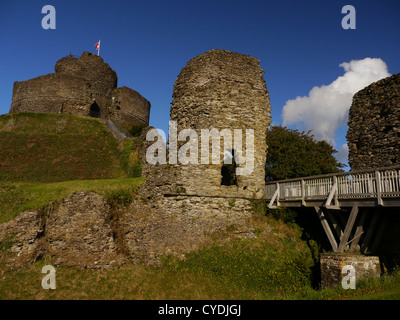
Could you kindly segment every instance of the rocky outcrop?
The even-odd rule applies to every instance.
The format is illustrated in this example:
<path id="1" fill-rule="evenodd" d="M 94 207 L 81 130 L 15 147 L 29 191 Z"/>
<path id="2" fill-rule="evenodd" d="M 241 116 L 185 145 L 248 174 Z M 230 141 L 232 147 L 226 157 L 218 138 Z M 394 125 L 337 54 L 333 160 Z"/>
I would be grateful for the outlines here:
<path id="1" fill-rule="evenodd" d="M 0 225 L 0 270 L 17 268 L 45 257 L 53 266 L 74 266 L 84 268 L 112 268 L 128 261 L 151 263 L 159 263 L 159 256 L 171 254 L 182 258 L 186 253 L 200 247 L 216 234 L 223 235 L 227 228 L 234 229 L 238 237 L 254 237 L 250 216 L 251 206 L 249 200 L 239 199 L 204 197 L 188 197 L 184 196 L 166 197 L 156 196 L 150 199 L 139 194 L 129 207 L 120 209 L 116 215 L 102 196 L 91 192 L 83 191 L 70 194 L 57 205 L 52 204 L 41 210 L 22 212 L 14 218 Z"/>
<path id="2" fill-rule="evenodd" d="M 117 252 L 117 247 L 113 237 L 112 227 L 109 218 L 109 207 L 101 195 L 85 191 L 70 194 L 57 205 L 50 205 L 43 209 L 35 211 L 27 211 L 21 213 L 11 220 L 0 225 L 0 241 L 3 253 L 0 262 L 2 268 L 17 268 L 22 265 L 33 262 L 46 256 L 55 265 L 77 266 L 84 268 L 108 268 L 123 261 L 123 257 L 119 256 Z"/>
<path id="3" fill-rule="evenodd" d="M 52 257 L 54 265 L 68 265 L 94 268 L 111 266 L 117 262 L 117 247 L 114 241 L 111 224 L 109 222 L 109 207 L 103 197 L 95 193 L 83 192 L 78 192 L 70 195 L 63 200 L 55 211 L 50 213 L 46 221 L 46 230 L 45 234 L 46 248 L 46 254 Z"/>
<path id="4" fill-rule="evenodd" d="M 44 253 L 44 242 L 42 237 L 44 233 L 45 223 L 43 217 L 36 211 L 24 211 L 14 218 L 4 223 L 0 224 L 0 269 L 3 270 L 9 268 L 17 268 L 22 265 L 32 262 L 41 257 Z"/>

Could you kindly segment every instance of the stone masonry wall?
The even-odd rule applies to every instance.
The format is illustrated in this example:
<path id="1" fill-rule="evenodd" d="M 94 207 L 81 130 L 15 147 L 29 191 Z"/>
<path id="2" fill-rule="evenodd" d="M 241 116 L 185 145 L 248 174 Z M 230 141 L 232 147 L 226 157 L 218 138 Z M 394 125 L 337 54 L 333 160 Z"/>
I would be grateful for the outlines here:
<path id="1" fill-rule="evenodd" d="M 61 76 L 57 74 L 49 74 L 21 82 L 15 82 L 14 84 L 12 105 L 10 111 L 11 112 L 16 112 L 31 111 L 40 112 L 61 113 L 63 105 L 67 102 L 74 103 L 78 105 L 85 104 L 87 99 L 85 92 L 86 84 L 84 79 L 74 76 Z"/>
<path id="2" fill-rule="evenodd" d="M 188 194 L 209 195 L 215 196 L 262 197 L 264 185 L 266 151 L 267 147 L 265 139 L 268 126 L 271 122 L 269 96 L 263 76 L 264 72 L 259 65 L 259 60 L 250 56 L 223 50 L 211 50 L 190 60 L 180 73 L 174 85 L 173 98 L 171 109 L 171 121 L 176 121 L 178 134 L 182 129 L 192 129 L 196 131 L 200 140 L 201 129 L 216 129 L 220 131 L 224 129 L 229 129 L 233 138 L 235 129 L 242 129 L 242 143 L 243 155 L 245 155 L 246 137 L 245 129 L 254 129 L 255 142 L 254 151 L 254 171 L 249 175 L 238 175 L 236 185 L 221 185 L 221 177 L 222 160 L 225 153 L 223 139 L 221 139 L 221 145 L 220 164 L 205 164 L 201 164 L 201 155 L 199 142 L 199 164 L 177 165 L 178 174 L 177 179 Z M 234 150 L 236 156 L 240 156 L 240 150 Z M 231 144 L 227 149 L 234 149 Z"/>
<path id="3" fill-rule="evenodd" d="M 143 97 L 136 91 L 124 86 L 113 90 L 112 94 L 112 98 L 111 117 L 121 124 L 130 124 L 145 125 L 149 123 L 150 107 L 150 102 Z M 132 106 L 135 106 L 135 113 L 130 112 Z"/>
<path id="4" fill-rule="evenodd" d="M 349 163 L 352 170 L 390 166 L 395 165 L 400 163 L 400 74 L 396 74 L 376 82 L 368 86 L 354 95 L 352 104 L 349 111 L 348 130 L 347 137 L 349 149 Z"/>
<path id="5" fill-rule="evenodd" d="M 356 281 L 361 278 L 366 277 L 377 277 L 381 275 L 380 261 L 378 256 L 366 256 L 358 254 L 340 253 L 324 253 L 320 255 L 321 279 L 321 286 L 324 288 L 341 284 L 343 277 L 347 275 L 342 273 L 343 266 L 349 265 L 353 266 L 355 270 L 355 277 Z"/>

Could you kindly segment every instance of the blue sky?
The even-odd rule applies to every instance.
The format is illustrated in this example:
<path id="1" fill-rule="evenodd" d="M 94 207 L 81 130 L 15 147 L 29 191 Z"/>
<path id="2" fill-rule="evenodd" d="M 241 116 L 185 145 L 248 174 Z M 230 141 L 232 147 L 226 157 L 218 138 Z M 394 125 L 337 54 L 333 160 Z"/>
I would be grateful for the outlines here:
<path id="1" fill-rule="evenodd" d="M 0 2 L 0 33 L 2 41 L 0 53 L 0 114 L 8 113 L 10 107 L 13 83 L 53 72 L 56 61 L 71 52 L 78 56 L 84 51 L 95 52 L 94 44 L 101 38 L 101 56 L 118 74 L 118 86 L 126 86 L 136 90 L 152 103 L 150 124 L 167 132 L 173 85 L 180 71 L 191 58 L 212 49 L 224 49 L 257 57 L 265 73 L 264 77 L 270 94 L 273 124 L 283 124 L 282 110 L 289 100 L 307 96 L 313 87 L 328 86 L 345 73 L 342 63 L 369 58 L 381 59 L 386 65 L 389 74 L 400 73 L 400 2 L 395 0 L 319 0 L 301 1 L 289 0 L 271 1 L 201 0 L 100 1 L 30 0 L 4 1 Z M 56 8 L 56 30 L 44 30 L 41 26 L 43 15 L 41 8 L 48 3 Z M 344 16 L 341 12 L 344 5 L 353 5 L 356 10 L 356 30 L 343 30 L 341 23 Z M 342 119 L 335 132 L 334 138 L 337 150 L 346 142 L 344 137 L 347 129 Z M 290 128 L 309 129 L 310 124 L 293 120 L 286 122 Z"/>

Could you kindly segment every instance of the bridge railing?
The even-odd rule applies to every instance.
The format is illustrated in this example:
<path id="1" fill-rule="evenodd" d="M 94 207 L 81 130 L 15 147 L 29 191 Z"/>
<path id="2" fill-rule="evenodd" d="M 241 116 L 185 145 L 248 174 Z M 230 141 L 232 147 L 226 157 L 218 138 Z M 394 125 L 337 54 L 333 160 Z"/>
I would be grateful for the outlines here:
<path id="1" fill-rule="evenodd" d="M 378 199 L 378 204 L 382 204 L 382 198 L 387 197 L 400 197 L 400 165 L 391 167 L 344 172 L 331 174 L 268 182 L 265 186 L 264 199 L 270 199 L 270 207 L 274 206 L 275 201 L 278 206 L 280 201 L 302 200 L 300 201 L 326 199 L 326 205 L 330 206 L 333 201 L 337 202 L 340 199 L 373 198 Z"/>

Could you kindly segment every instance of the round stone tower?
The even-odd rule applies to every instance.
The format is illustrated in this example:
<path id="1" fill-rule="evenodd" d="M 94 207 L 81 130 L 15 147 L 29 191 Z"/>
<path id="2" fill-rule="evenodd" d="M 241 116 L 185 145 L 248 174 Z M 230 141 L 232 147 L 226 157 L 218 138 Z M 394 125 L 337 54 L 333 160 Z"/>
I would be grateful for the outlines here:
<path id="1" fill-rule="evenodd" d="M 175 123 L 178 137 L 178 150 L 177 182 L 187 194 L 259 198 L 263 195 L 265 174 L 266 144 L 266 133 L 271 121 L 269 96 L 263 76 L 264 72 L 259 65 L 259 60 L 250 56 L 218 49 L 209 51 L 190 60 L 178 76 L 174 86 L 173 99 L 171 110 L 171 124 Z M 184 165 L 179 157 L 187 147 L 188 141 L 196 143 L 198 147 L 198 155 L 194 154 L 194 160 Z M 175 150 L 169 142 L 170 159 Z M 191 129 L 190 135 L 183 134 L 182 129 Z M 173 134 L 170 126 L 170 139 Z"/>
<path id="2" fill-rule="evenodd" d="M 348 130 L 347 137 L 349 149 L 349 163 L 352 170 L 390 166 L 400 164 L 400 74 L 396 74 L 376 82 L 368 86 L 354 95 L 352 104 L 349 111 Z"/>
<path id="3" fill-rule="evenodd" d="M 106 63 L 103 60 L 100 56 L 89 52 L 83 52 L 79 59 L 68 56 L 58 60 L 55 66 L 55 70 L 56 74 L 61 75 L 74 76 L 82 78 L 91 83 L 91 89 L 103 93 L 108 91 L 111 97 L 111 91 L 118 86 L 117 85 L 118 78 L 116 72 Z"/>

